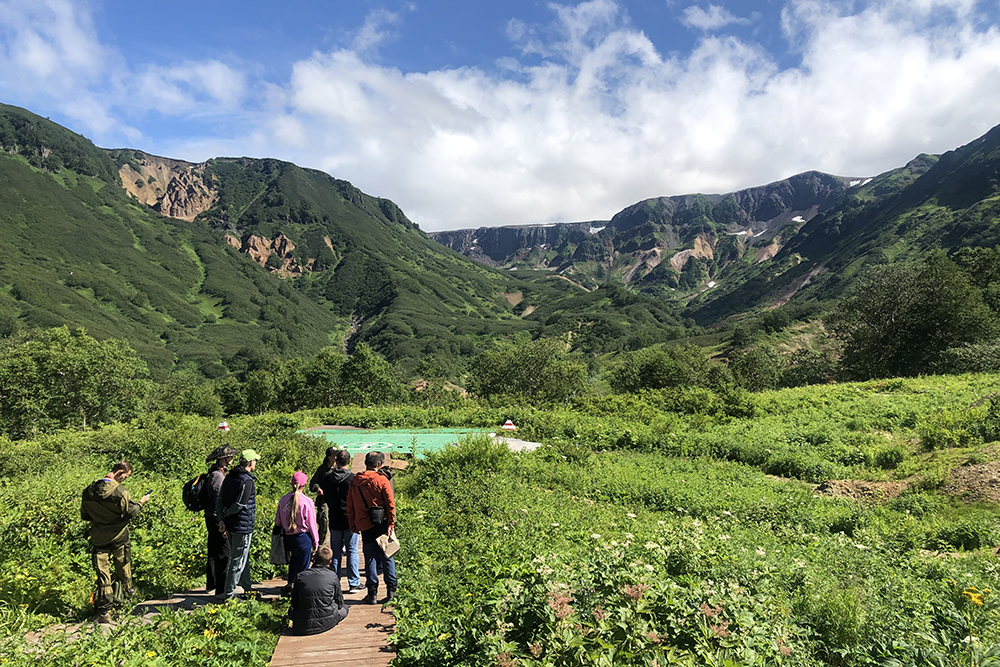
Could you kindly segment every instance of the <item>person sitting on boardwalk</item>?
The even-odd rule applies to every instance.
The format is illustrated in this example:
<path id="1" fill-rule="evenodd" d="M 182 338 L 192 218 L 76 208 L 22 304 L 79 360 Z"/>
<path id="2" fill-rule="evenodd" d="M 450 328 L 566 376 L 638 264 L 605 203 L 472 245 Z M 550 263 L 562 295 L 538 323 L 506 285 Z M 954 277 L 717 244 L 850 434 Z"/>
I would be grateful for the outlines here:
<path id="1" fill-rule="evenodd" d="M 376 539 L 382 535 L 394 535 L 395 507 L 393 491 L 388 480 L 377 472 L 383 460 L 383 455 L 374 451 L 366 454 L 365 460 L 366 470 L 354 476 L 347 499 L 348 517 L 352 532 L 360 533 L 365 558 L 367 595 L 362 602 L 375 605 L 379 581 L 379 571 L 385 577 L 387 596 L 381 603 L 388 603 L 394 599 L 397 583 L 394 559 L 386 556 Z"/>
<path id="2" fill-rule="evenodd" d="M 317 551 L 315 559 L 315 567 L 299 573 L 293 581 L 289 617 L 292 622 L 291 635 L 311 635 L 321 633 L 331 629 L 347 616 L 349 610 L 345 605 L 338 575 L 329 566 L 333 557 L 333 551 L 327 546 L 321 546 Z"/>
<path id="3" fill-rule="evenodd" d="M 304 472 L 298 471 L 292 475 L 292 491 L 281 498 L 278 504 L 274 525 L 281 527 L 286 550 L 291 554 L 288 575 L 288 584 L 284 591 L 289 593 L 297 575 L 308 568 L 313 550 L 320 544 L 317 526 L 314 501 L 302 492 L 307 483 L 307 478 Z"/>

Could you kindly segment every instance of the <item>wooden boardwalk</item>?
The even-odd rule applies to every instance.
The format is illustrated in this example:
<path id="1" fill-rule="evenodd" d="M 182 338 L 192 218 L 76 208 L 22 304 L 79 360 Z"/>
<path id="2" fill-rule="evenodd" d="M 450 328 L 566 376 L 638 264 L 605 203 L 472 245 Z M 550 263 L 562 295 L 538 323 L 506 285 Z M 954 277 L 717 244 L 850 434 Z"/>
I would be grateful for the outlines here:
<path id="1" fill-rule="evenodd" d="M 344 595 L 349 611 L 347 617 L 334 628 L 318 635 L 296 636 L 285 633 L 281 636 L 270 663 L 271 667 L 307 667 L 319 665 L 327 665 L 349 667 L 387 667 L 396 653 L 387 640 L 395 628 L 395 620 L 390 607 L 361 604 L 365 591 Z M 352 461 L 352 471 L 356 473 L 365 470 L 364 453 L 354 454 Z M 365 581 L 365 571 L 361 545 L 358 544 L 362 586 Z M 389 460 L 388 465 L 395 468 L 406 467 L 406 461 Z M 380 597 L 385 595 L 385 584 L 380 580 Z M 347 590 L 347 580 L 345 576 L 341 580 L 343 590 Z"/>
<path id="2" fill-rule="evenodd" d="M 298 636 L 283 634 L 280 638 L 270 663 L 272 667 L 289 667 L 325 665 L 359 667 L 387 667 L 396 653 L 388 641 L 388 637 L 394 630 L 395 620 L 389 606 L 383 611 L 382 605 L 367 605 L 361 603 L 364 592 L 344 596 L 349 609 L 348 616 L 334 628 L 318 635 Z"/>

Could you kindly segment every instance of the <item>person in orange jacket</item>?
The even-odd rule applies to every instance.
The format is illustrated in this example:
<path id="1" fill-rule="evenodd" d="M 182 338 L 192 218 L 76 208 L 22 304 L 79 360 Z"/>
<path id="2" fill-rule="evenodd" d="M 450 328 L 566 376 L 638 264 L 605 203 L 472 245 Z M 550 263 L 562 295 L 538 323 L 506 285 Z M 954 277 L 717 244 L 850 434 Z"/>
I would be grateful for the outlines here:
<path id="1" fill-rule="evenodd" d="M 362 602 L 375 605 L 379 583 L 379 570 L 385 578 L 387 596 L 380 603 L 388 603 L 394 599 L 397 583 L 394 559 L 386 555 L 376 540 L 382 535 L 395 535 L 395 505 L 393 491 L 388 479 L 376 472 L 384 458 L 379 452 L 369 452 L 365 458 L 366 470 L 354 476 L 347 496 L 347 511 L 350 530 L 361 535 L 366 568 L 366 585 L 368 593 Z"/>

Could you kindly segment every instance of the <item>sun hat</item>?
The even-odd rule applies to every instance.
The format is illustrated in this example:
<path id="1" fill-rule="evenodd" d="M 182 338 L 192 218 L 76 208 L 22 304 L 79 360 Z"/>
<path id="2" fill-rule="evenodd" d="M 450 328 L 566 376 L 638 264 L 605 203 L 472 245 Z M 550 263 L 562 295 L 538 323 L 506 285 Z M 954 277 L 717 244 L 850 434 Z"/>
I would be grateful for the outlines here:
<path id="1" fill-rule="evenodd" d="M 229 445 L 221 445 L 214 450 L 206 459 L 206 463 L 225 458 L 235 457 L 239 452 Z"/>
<path id="2" fill-rule="evenodd" d="M 304 486 L 307 482 L 307 477 L 305 473 L 301 471 L 296 471 L 292 477 L 293 484 L 297 486 Z"/>
<path id="3" fill-rule="evenodd" d="M 243 461 L 249 462 L 260 459 L 261 457 L 257 452 L 251 449 L 246 449 L 241 452 L 241 457 Z"/>

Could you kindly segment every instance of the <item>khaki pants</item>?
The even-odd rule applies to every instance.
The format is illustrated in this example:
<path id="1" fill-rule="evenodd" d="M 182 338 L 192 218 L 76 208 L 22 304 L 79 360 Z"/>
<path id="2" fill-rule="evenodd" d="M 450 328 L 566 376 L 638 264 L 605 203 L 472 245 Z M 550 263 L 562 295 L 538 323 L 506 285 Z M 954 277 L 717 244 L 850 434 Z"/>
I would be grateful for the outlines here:
<path id="1" fill-rule="evenodd" d="M 94 547 L 93 552 L 93 564 L 97 577 L 97 590 L 95 600 L 95 608 L 97 612 L 102 614 L 110 611 L 116 603 L 123 604 L 132 592 L 131 557 L 130 543 L 118 546 Z M 111 571 L 112 561 L 115 569 L 113 578 Z"/>
<path id="2" fill-rule="evenodd" d="M 318 534 L 320 543 L 315 548 L 329 544 L 329 505 L 325 502 L 316 507 Z"/>

